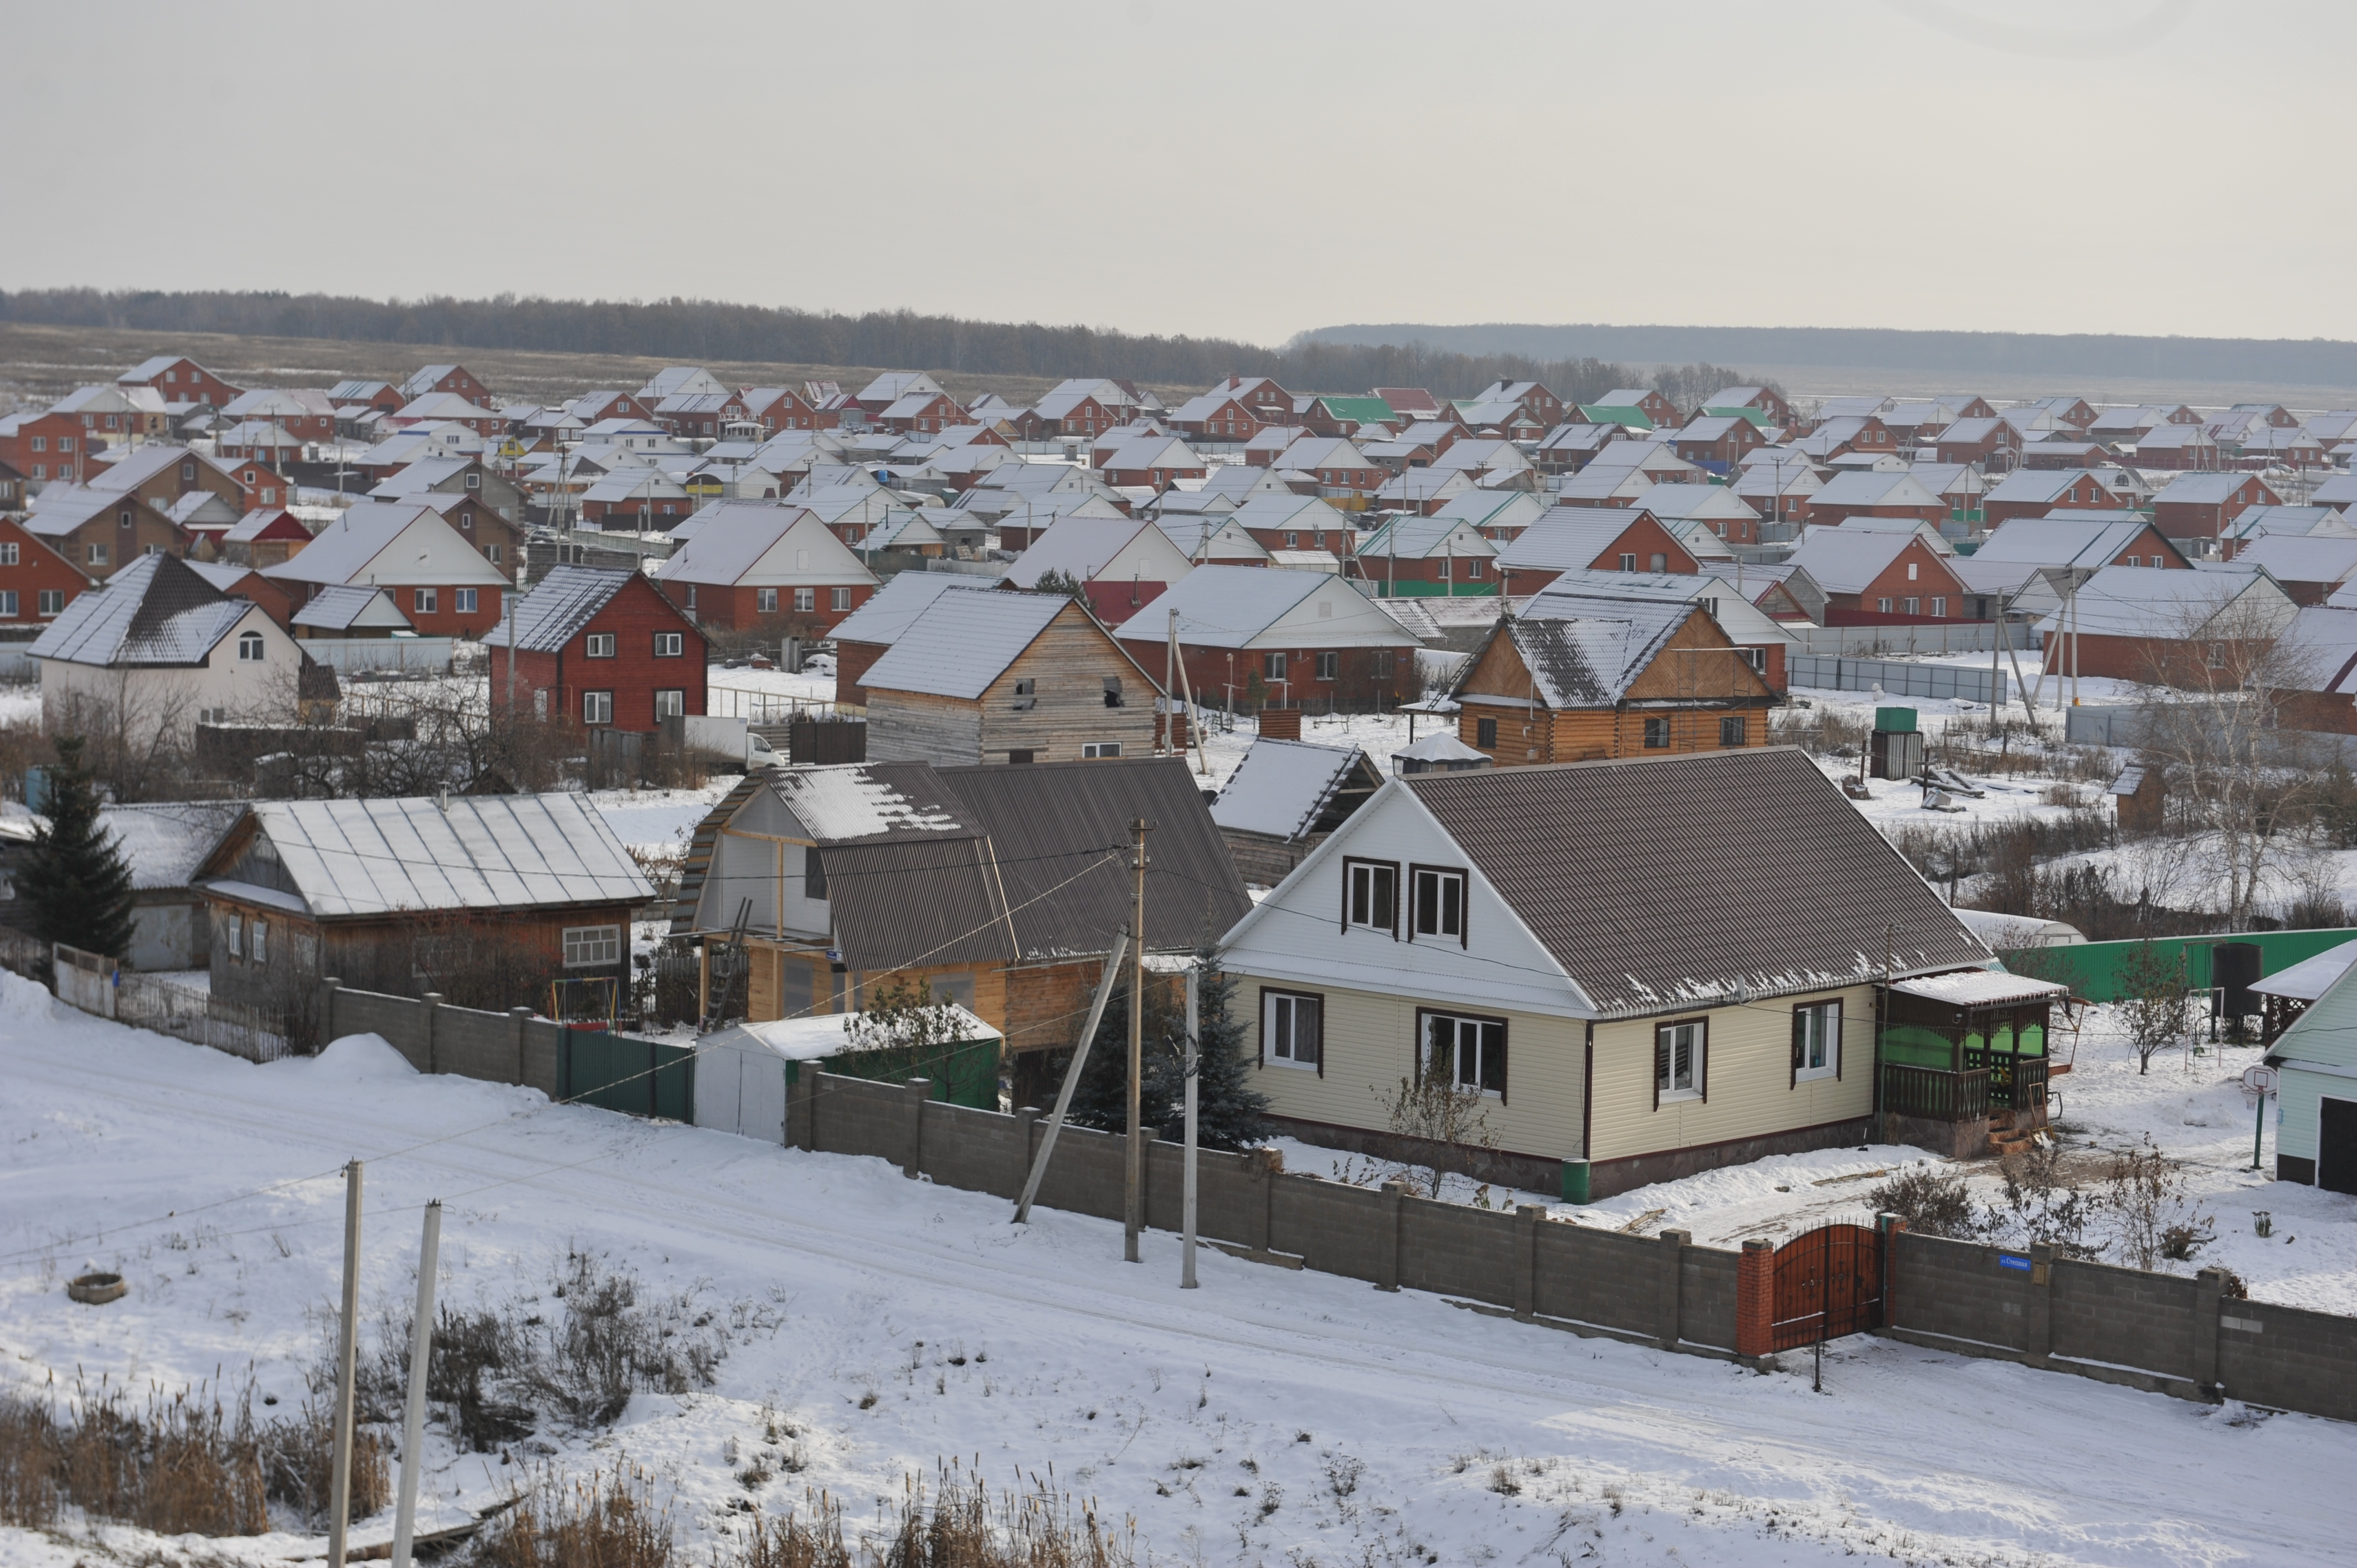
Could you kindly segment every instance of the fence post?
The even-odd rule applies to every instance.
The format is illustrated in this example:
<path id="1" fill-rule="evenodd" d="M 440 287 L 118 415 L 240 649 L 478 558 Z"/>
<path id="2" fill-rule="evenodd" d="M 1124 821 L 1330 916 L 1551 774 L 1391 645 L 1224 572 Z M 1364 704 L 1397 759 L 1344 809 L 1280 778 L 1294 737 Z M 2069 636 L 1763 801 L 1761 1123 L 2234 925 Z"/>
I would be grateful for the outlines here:
<path id="1" fill-rule="evenodd" d="M 1384 1225 L 1387 1234 L 1378 1263 L 1375 1289 L 1390 1292 L 1399 1291 L 1407 1187 L 1400 1180 L 1389 1180 L 1382 1183 L 1380 1190 L 1383 1201 Z"/>
<path id="2" fill-rule="evenodd" d="M 1739 1358 L 1757 1360 L 1772 1355 L 1774 1310 L 1774 1244 L 1763 1239 L 1746 1240 L 1738 1262 L 1738 1292 L 1737 1349 Z"/>
<path id="3" fill-rule="evenodd" d="M 817 1106 L 819 1098 L 819 1073 L 814 1062 L 796 1062 L 790 1065 L 795 1073 L 790 1087 L 791 1097 L 800 1104 L 800 1135 L 796 1146 L 806 1152 L 814 1152 L 818 1147 Z M 790 1105 L 790 1122 L 793 1118 L 793 1111 Z"/>
<path id="4" fill-rule="evenodd" d="M 2048 1367 L 2052 1343 L 2051 1296 L 2055 1249 L 2049 1243 L 2034 1243 L 2031 1247 L 2031 1289 L 2027 1310 L 2025 1349 L 2033 1367 Z M 1889 1299 L 1886 1283 L 1886 1302 Z"/>
<path id="5" fill-rule="evenodd" d="M 534 1011 L 527 1006 L 516 1006 L 510 1009 L 514 1040 L 514 1083 L 520 1087 L 528 1085 L 527 1057 L 527 1027 Z"/>
<path id="6" fill-rule="evenodd" d="M 429 1074 L 438 1072 L 436 1040 L 436 1017 L 443 999 L 440 993 L 427 992 L 421 998 L 421 1016 L 424 1033 L 425 1065 L 424 1070 Z"/>
<path id="7" fill-rule="evenodd" d="M 1530 1321 L 1535 1316 L 1536 1228 L 1547 1213 L 1544 1206 L 1525 1204 L 1517 1206 L 1514 1217 L 1514 1316 L 1518 1320 Z"/>
<path id="8" fill-rule="evenodd" d="M 339 978 L 327 977 L 321 982 L 322 994 L 320 1002 L 321 1026 L 319 1037 L 314 1048 L 322 1047 L 338 1037 L 335 1026 L 336 1004 L 341 983 Z"/>
<path id="9" fill-rule="evenodd" d="M 2215 1267 L 2201 1269 L 2196 1276 L 2197 1300 L 2193 1324 L 2192 1378 L 2200 1396 L 2206 1400 L 2216 1400 L 2223 1393 L 2219 1378 L 2219 1354 L 2220 1318 L 2224 1288 L 2224 1273 Z"/>
<path id="10" fill-rule="evenodd" d="M 1248 1235 L 1243 1239 L 1253 1251 L 1265 1252 L 1272 1251 L 1275 1174 L 1282 1168 L 1282 1151 L 1259 1147 L 1248 1152 L 1245 1172 L 1253 1195 L 1249 1202 Z"/>
<path id="11" fill-rule="evenodd" d="M 1659 1283 L 1660 1348 L 1674 1351 L 1682 1341 L 1684 1251 L 1691 1242 L 1690 1232 L 1681 1230 L 1665 1230 L 1658 1235 L 1663 1249 L 1662 1273 Z"/>
<path id="12" fill-rule="evenodd" d="M 923 1112 L 931 1090 L 931 1080 L 922 1078 L 909 1078 L 904 1085 L 904 1114 L 906 1121 L 904 1176 L 913 1180 L 921 1174 L 922 1133 Z"/>

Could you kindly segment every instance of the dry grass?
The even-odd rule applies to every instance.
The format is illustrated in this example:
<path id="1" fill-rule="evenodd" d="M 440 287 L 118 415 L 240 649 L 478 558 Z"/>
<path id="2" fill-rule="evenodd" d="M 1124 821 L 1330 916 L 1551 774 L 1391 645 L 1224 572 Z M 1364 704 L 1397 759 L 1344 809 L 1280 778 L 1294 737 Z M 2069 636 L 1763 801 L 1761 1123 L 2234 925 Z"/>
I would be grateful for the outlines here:
<path id="1" fill-rule="evenodd" d="M 669 1568 L 675 1555 L 669 1506 L 657 1498 L 651 1477 L 635 1467 L 597 1472 L 585 1479 L 565 1482 L 550 1473 L 538 1477 L 513 1508 L 500 1515 L 479 1537 L 473 1561 L 482 1568 Z"/>
<path id="2" fill-rule="evenodd" d="M 298 1416 L 260 1421 L 253 1414 L 251 1389 L 232 1406 L 199 1390 L 150 1397 L 143 1411 L 118 1390 L 78 1395 L 63 1416 L 48 1402 L 17 1397 L 0 1401 L 0 1523 L 38 1529 L 53 1523 L 61 1504 L 167 1535 L 251 1536 L 271 1530 L 270 1506 L 276 1503 L 307 1522 L 325 1515 L 332 1467 L 329 1423 L 307 1408 Z M 380 1511 L 390 1498 L 384 1451 L 375 1434 L 362 1427 L 356 1434 L 351 1507 L 354 1518 Z"/>
<path id="3" fill-rule="evenodd" d="M 774 1519 L 755 1513 L 743 1546 L 715 1558 L 718 1568 L 1132 1568 L 1136 1561 L 1133 1527 L 1117 1530 L 1100 1519 L 1093 1505 L 1075 1505 L 1069 1496 L 1042 1489 L 992 1495 L 987 1484 L 952 1464 L 940 1467 L 931 1490 L 920 1477 L 910 1477 L 897 1519 L 888 1518 L 882 1530 L 853 1546 L 846 1542 L 839 1505 L 823 1493 L 810 1497 L 806 1509 Z"/>

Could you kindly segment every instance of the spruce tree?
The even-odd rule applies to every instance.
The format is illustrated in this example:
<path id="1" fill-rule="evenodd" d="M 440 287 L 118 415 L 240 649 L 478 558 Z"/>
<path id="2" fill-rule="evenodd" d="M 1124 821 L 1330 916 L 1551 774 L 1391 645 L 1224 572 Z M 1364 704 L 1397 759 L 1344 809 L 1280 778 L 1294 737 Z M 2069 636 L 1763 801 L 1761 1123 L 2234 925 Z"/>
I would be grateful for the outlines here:
<path id="1" fill-rule="evenodd" d="M 106 957 L 123 958 L 131 943 L 134 897 L 130 872 L 116 843 L 99 822 L 100 803 L 80 737 L 60 737 L 56 744 L 60 764 L 52 775 L 45 807 L 48 823 L 37 832 L 25 866 L 16 878 L 17 890 L 33 907 L 35 934 L 46 942 L 59 942 Z"/>
<path id="2" fill-rule="evenodd" d="M 1267 1099 L 1250 1088 L 1242 1049 L 1243 1028 L 1232 1011 L 1234 980 L 1212 967 L 1208 948 L 1196 955 L 1204 971 L 1199 1000 L 1198 1137 L 1202 1147 L 1237 1150 L 1265 1137 Z M 1150 985 L 1141 1045 L 1142 1069 L 1141 1112 L 1144 1122 L 1179 1137 L 1183 1128 L 1185 1025 L 1183 993 L 1175 983 Z M 1073 1124 L 1118 1133 L 1126 1132 L 1127 1050 L 1129 989 L 1125 982 L 1109 999 L 1069 1113 Z"/>

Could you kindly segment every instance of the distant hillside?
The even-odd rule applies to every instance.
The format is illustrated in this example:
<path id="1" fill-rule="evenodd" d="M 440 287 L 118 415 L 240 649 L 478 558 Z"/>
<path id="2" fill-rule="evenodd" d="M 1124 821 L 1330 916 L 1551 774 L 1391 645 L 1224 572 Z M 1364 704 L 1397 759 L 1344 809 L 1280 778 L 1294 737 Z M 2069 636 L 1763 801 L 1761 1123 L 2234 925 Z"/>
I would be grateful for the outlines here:
<path id="1" fill-rule="evenodd" d="M 1269 374 L 1295 392 L 1359 392 L 1375 386 L 1421 386 L 1445 397 L 1466 397 L 1501 378 L 1541 380 L 1577 402 L 1620 384 L 1652 384 L 1651 375 L 1594 356 L 1304 341 L 1275 349 L 1226 339 L 1136 335 L 1080 327 L 980 321 L 899 311 L 851 316 L 674 298 L 647 302 L 557 300 L 514 297 L 400 301 L 248 291 L 181 292 L 67 290 L 0 291 L 0 323 L 121 332 L 190 333 L 410 346 L 439 355 L 471 349 L 635 357 L 685 363 L 748 362 L 928 371 L 969 383 L 995 376 L 1047 380 L 1086 375 L 1123 379 L 1160 389 L 1200 390 L 1230 374 Z"/>
<path id="2" fill-rule="evenodd" d="M 1952 372 L 1962 384 L 1986 375 L 2049 377 L 2063 391 L 2074 380 L 2122 380 L 2188 383 L 2267 383 L 2322 387 L 2357 387 L 2357 343 L 2327 339 L 2271 339 L 1932 331 L 1857 328 L 1493 324 L 1457 326 L 1407 324 L 1333 326 L 1303 332 L 1287 346 L 1297 352 L 1314 343 L 1336 346 L 1423 345 L 1435 352 L 1550 360 L 1590 356 L 1647 365 L 1707 360 L 1728 364 Z"/>

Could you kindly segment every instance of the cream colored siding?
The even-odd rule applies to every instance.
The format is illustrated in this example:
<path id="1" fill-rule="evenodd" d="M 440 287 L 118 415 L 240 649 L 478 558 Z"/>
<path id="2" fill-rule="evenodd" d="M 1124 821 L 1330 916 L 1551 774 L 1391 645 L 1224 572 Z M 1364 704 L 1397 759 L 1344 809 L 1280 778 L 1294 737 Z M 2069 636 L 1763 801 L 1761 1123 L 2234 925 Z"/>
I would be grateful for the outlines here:
<path id="1" fill-rule="evenodd" d="M 1274 1114 L 1337 1125 L 1381 1130 L 1387 1124 L 1383 1101 L 1416 1068 L 1418 1008 L 1504 1018 L 1507 1024 L 1507 1076 L 1504 1103 L 1491 1106 L 1488 1123 L 1501 1151 L 1555 1158 L 1579 1157 L 1586 1027 L 1579 1021 L 1396 995 L 1272 981 L 1239 972 L 1233 1004 L 1247 1015 L 1246 1055 L 1259 1058 L 1263 989 L 1314 993 L 1324 998 L 1324 1072 L 1264 1064 L 1251 1073 L 1252 1086 L 1269 1097 Z"/>
<path id="2" fill-rule="evenodd" d="M 1873 1108 L 1872 988 L 1862 987 L 1596 1026 L 1592 1160 L 1600 1161 L 1762 1136 L 1867 1115 Z M 1654 1028 L 1663 1022 L 1693 1017 L 1707 1018 L 1707 1100 L 1666 1100 L 1654 1108 Z M 1794 1004 L 1836 996 L 1843 1002 L 1842 1076 L 1792 1082 L 1792 1013 Z"/>

